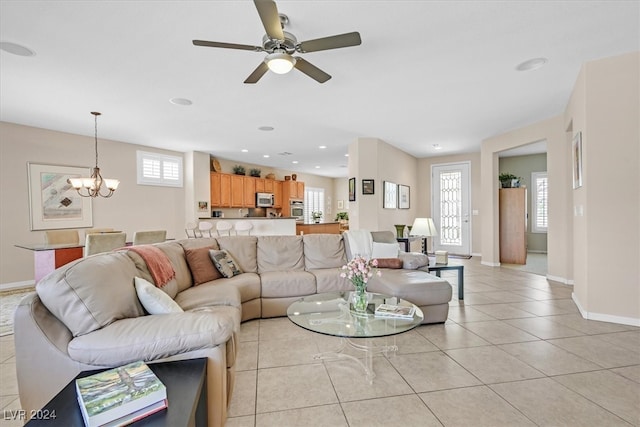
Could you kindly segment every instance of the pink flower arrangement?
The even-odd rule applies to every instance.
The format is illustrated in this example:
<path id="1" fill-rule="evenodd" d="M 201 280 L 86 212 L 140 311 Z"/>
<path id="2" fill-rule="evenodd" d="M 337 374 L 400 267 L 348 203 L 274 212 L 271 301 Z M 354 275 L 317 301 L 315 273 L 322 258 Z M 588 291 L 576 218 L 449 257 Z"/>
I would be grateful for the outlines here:
<path id="1" fill-rule="evenodd" d="M 378 263 L 376 259 L 370 260 L 358 255 L 357 255 L 345 265 L 341 267 L 342 272 L 341 272 L 340 277 L 349 279 L 357 290 L 364 291 L 370 278 L 374 275 L 381 276 L 381 272 L 377 268 Z"/>

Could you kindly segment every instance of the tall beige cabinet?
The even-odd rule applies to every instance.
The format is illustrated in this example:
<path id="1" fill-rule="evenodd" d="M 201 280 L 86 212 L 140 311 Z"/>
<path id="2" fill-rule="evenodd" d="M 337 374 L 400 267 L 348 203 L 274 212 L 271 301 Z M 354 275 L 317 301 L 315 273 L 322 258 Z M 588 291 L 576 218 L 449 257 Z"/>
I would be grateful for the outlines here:
<path id="1" fill-rule="evenodd" d="M 526 188 L 505 188 L 499 190 L 499 219 L 500 249 L 500 262 L 510 264 L 526 264 L 527 250 L 527 195 Z"/>

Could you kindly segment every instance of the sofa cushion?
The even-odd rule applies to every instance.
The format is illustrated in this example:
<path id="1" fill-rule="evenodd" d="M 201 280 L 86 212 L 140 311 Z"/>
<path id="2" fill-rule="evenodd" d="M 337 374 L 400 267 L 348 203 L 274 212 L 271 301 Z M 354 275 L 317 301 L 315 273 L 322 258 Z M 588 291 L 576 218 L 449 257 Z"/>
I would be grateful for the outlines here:
<path id="1" fill-rule="evenodd" d="M 397 258 L 399 253 L 399 247 L 397 243 L 387 243 L 373 242 L 372 249 L 371 258 Z"/>
<path id="2" fill-rule="evenodd" d="M 228 251 L 237 262 L 240 269 L 244 272 L 256 273 L 258 272 L 257 261 L 257 236 L 223 236 L 216 239 L 220 248 Z"/>
<path id="3" fill-rule="evenodd" d="M 203 247 L 195 248 L 191 249 L 187 248 L 184 249 L 187 263 L 191 271 L 194 286 L 221 278 L 222 276 L 214 264 L 210 256 L 209 251 L 214 248 L 211 246 L 205 246 Z"/>
<path id="4" fill-rule="evenodd" d="M 316 283 L 314 274 L 304 271 L 274 271 L 270 272 L 265 272 L 260 275 L 262 290 L 262 298 L 268 298 L 293 297 L 309 295 L 316 293 Z"/>
<path id="5" fill-rule="evenodd" d="M 216 239 L 211 237 L 204 238 L 198 238 L 182 239 L 177 242 L 185 249 L 195 249 L 203 247 L 209 247 L 213 249 L 219 249 L 218 243 Z"/>
<path id="6" fill-rule="evenodd" d="M 302 236 L 259 236 L 257 247 L 258 271 L 261 275 L 263 272 L 304 270 L 304 257 Z"/>
<path id="7" fill-rule="evenodd" d="M 192 311 L 203 307 L 225 305 L 238 308 L 241 307 L 241 303 L 239 290 L 234 286 L 228 283 L 219 283 L 216 281 L 202 284 L 199 286 L 190 288 L 180 293 L 177 297 L 175 302 L 185 311 Z"/>
<path id="8" fill-rule="evenodd" d="M 209 253 L 210 258 L 217 269 L 223 277 L 228 278 L 241 274 L 242 272 L 237 263 L 233 257 L 228 251 L 224 250 L 210 250 Z"/>
<path id="9" fill-rule="evenodd" d="M 153 279 L 149 270 L 146 263 L 139 254 L 133 251 L 126 251 L 127 256 L 133 261 L 137 270 L 136 277 L 140 277 L 152 283 L 153 283 Z M 178 283 L 175 277 L 167 283 L 161 287 L 159 289 L 166 293 L 170 297 L 174 299 L 178 292 Z"/>
<path id="10" fill-rule="evenodd" d="M 178 242 L 164 242 L 155 245 L 165 253 L 172 263 L 176 276 L 179 292 L 188 288 L 192 285 L 192 278 L 191 273 L 186 261 L 183 247 Z"/>
<path id="11" fill-rule="evenodd" d="M 373 231 L 372 230 L 371 235 L 373 242 L 384 243 L 396 243 L 397 245 L 396 234 L 390 231 Z"/>
<path id="12" fill-rule="evenodd" d="M 400 252 L 399 257 L 403 262 L 403 267 L 401 268 L 412 270 L 427 266 L 429 265 L 429 259 L 427 255 L 422 253 L 416 252 Z"/>
<path id="13" fill-rule="evenodd" d="M 81 259 L 58 269 L 38 282 L 36 289 L 43 303 L 55 317 L 64 323 L 74 336 L 80 336 L 104 327 L 119 319 L 134 318 L 144 314 L 144 310 L 137 297 L 133 282 L 137 272 L 134 262 L 123 251 L 103 253 Z"/>
<path id="14" fill-rule="evenodd" d="M 348 291 L 353 290 L 353 286 L 350 280 L 340 277 L 341 270 L 334 268 L 328 268 L 324 269 L 317 269 L 309 270 L 307 271 L 315 276 L 316 284 L 316 292 L 318 293 L 338 291 Z"/>
<path id="15" fill-rule="evenodd" d="M 135 277 L 134 282 L 137 295 L 142 305 L 148 313 L 153 315 L 158 314 L 178 313 L 183 312 L 182 308 L 164 292 L 148 281 L 139 277 Z"/>
<path id="16" fill-rule="evenodd" d="M 409 301 L 420 307 L 429 305 L 442 304 L 446 304 L 451 300 L 452 290 L 451 285 L 446 281 L 436 276 L 420 270 L 410 270 L 400 269 L 398 270 L 388 269 L 380 276 L 373 276 L 367 286 L 367 290 L 388 295 L 399 297 Z"/>
<path id="17" fill-rule="evenodd" d="M 327 235 L 323 234 L 306 234 L 303 236 L 304 252 L 304 258 L 305 268 L 309 270 L 327 268 L 339 268 L 347 263 L 344 242 L 342 236 L 338 234 Z"/>
<path id="18" fill-rule="evenodd" d="M 260 276 L 256 273 L 245 273 L 229 278 L 222 278 L 218 279 L 214 282 L 216 286 L 225 285 L 229 284 L 238 289 L 242 303 L 256 299 L 259 299 L 261 295 L 261 285 Z M 179 296 L 175 300 L 180 301 Z"/>

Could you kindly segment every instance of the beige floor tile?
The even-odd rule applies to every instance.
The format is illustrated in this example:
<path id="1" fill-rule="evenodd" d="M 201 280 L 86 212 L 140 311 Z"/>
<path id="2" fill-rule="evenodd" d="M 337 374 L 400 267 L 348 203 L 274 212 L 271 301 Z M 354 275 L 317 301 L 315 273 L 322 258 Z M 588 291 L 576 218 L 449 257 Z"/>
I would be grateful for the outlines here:
<path id="1" fill-rule="evenodd" d="M 2 363 L 0 366 L 0 385 L 1 383 L 0 395 L 4 396 L 11 395 L 18 395 L 18 390 L 16 374 L 16 367 L 15 363 Z"/>
<path id="2" fill-rule="evenodd" d="M 250 416 L 235 417 L 231 418 L 227 418 L 225 425 L 225 427 L 255 427 L 255 415 L 248 415 Z"/>
<path id="3" fill-rule="evenodd" d="M 243 342 L 244 341 L 256 341 L 259 339 L 260 319 L 255 319 L 257 320 L 252 320 L 242 323 L 239 335 L 239 341 Z"/>
<path id="4" fill-rule="evenodd" d="M 340 402 L 345 402 L 349 401 L 409 394 L 413 393 L 412 389 L 391 364 L 390 361 L 384 358 L 373 358 L 373 369 L 375 376 L 371 385 L 367 380 L 365 370 L 356 361 L 345 359 L 325 363 L 334 388 Z"/>
<path id="5" fill-rule="evenodd" d="M 237 417 L 255 414 L 256 402 L 257 371 L 253 370 L 254 371 L 246 371 L 236 372 L 235 385 L 230 405 L 228 411 L 228 417 Z"/>
<path id="6" fill-rule="evenodd" d="M 422 335 L 415 330 L 410 331 L 390 338 L 390 342 L 395 341 L 395 345 L 397 345 L 398 349 L 396 354 L 423 353 L 424 352 L 437 351 L 440 349 L 437 347 Z"/>
<path id="7" fill-rule="evenodd" d="M 550 317 L 540 317 L 521 319 L 514 319 L 506 320 L 507 323 L 517 328 L 525 331 L 541 339 L 548 339 L 579 336 L 583 335 L 583 333 L 579 331 L 557 323 L 552 321 Z"/>
<path id="8" fill-rule="evenodd" d="M 610 411 L 629 422 L 635 425 L 640 425 L 640 384 L 637 383 L 606 370 L 593 372 L 581 373 L 554 377 L 554 380 Z"/>
<path id="9" fill-rule="evenodd" d="M 493 344 L 503 344 L 517 342 L 533 341 L 538 340 L 538 338 L 526 332 L 512 326 L 502 321 L 488 321 L 486 322 L 476 322 L 463 324 L 463 327 L 469 330 L 477 335 Z"/>
<path id="10" fill-rule="evenodd" d="M 549 426 L 629 426 L 625 421 L 613 414 L 549 378 L 545 378 L 490 385 L 490 387 L 530 419 L 538 425 Z"/>
<path id="11" fill-rule="evenodd" d="M 549 376 L 574 373 L 602 369 L 601 367 L 591 362 L 566 351 L 545 341 L 532 341 L 534 342 L 517 343 L 501 345 L 498 347 L 520 360 Z"/>
<path id="12" fill-rule="evenodd" d="M 447 350 L 446 353 L 458 363 L 486 384 L 519 380 L 543 377 L 542 373 L 525 363 L 521 361 L 495 346 L 486 346 L 461 349 Z"/>
<path id="13" fill-rule="evenodd" d="M 298 427 L 302 426 L 309 427 L 321 427 L 330 426 L 335 427 L 348 426 L 344 415 L 340 405 L 335 404 L 333 405 L 327 405 L 305 408 L 261 414 L 256 415 L 256 427 L 271 427 L 275 426 L 282 427 Z"/>
<path id="14" fill-rule="evenodd" d="M 240 341 L 238 346 L 238 350 L 236 362 L 236 371 L 240 371 L 253 370 L 257 369 L 258 365 L 258 341 Z"/>
<path id="15" fill-rule="evenodd" d="M 350 427 L 369 427 L 403 425 L 404 426 L 423 426 L 425 427 L 442 425 L 417 395 L 408 395 L 406 396 L 391 397 L 344 403 L 342 405 L 345 414 Z"/>
<path id="16" fill-rule="evenodd" d="M 568 298 L 569 299 L 563 299 L 549 300 L 545 302 L 563 311 L 568 314 L 573 313 L 578 314 L 579 310 L 572 299 Z"/>
<path id="17" fill-rule="evenodd" d="M 602 340 L 597 336 L 583 336 L 581 337 L 565 338 L 549 340 L 549 342 L 581 357 L 606 368 L 620 367 L 640 364 L 640 354 L 632 352 L 627 349 Z"/>
<path id="18" fill-rule="evenodd" d="M 484 295 L 487 293 L 485 292 L 479 292 L 473 293 L 469 292 L 465 292 L 464 299 L 465 305 L 470 305 L 493 304 L 501 302 Z"/>
<path id="19" fill-rule="evenodd" d="M 640 330 L 636 330 L 634 331 L 630 331 L 614 333 L 604 334 L 598 335 L 598 338 L 610 343 L 614 344 L 640 354 Z"/>
<path id="20" fill-rule="evenodd" d="M 260 319 L 259 341 L 278 340 L 297 339 L 311 337 L 315 334 L 296 325 L 286 317 L 279 317 L 281 318 Z"/>
<path id="21" fill-rule="evenodd" d="M 479 310 L 480 306 L 476 306 L 459 305 L 455 306 L 451 306 L 448 314 L 448 318 L 458 323 L 464 323 L 478 321 L 495 320 L 495 318 Z"/>
<path id="22" fill-rule="evenodd" d="M 563 314 L 572 313 L 575 311 L 574 308 L 569 309 L 565 308 L 561 308 L 557 306 L 551 304 L 546 301 L 532 301 L 528 302 L 514 303 L 510 304 L 513 308 L 523 310 L 529 312 L 538 316 L 546 316 Z"/>
<path id="23" fill-rule="evenodd" d="M 0 338 L 0 363 L 4 363 L 15 356 L 15 347 L 13 337 L 13 335 L 5 336 Z"/>
<path id="24" fill-rule="evenodd" d="M 295 366 L 264 369 L 258 370 L 257 401 L 256 414 L 336 403 L 337 397 L 325 368 L 321 363 L 313 365 L 299 365 Z"/>
<path id="25" fill-rule="evenodd" d="M 258 365 L 260 369 L 266 368 L 304 364 L 313 364 L 319 362 L 313 358 L 319 351 L 318 347 L 313 337 L 305 337 L 307 338 L 280 340 L 274 340 L 260 341 L 259 348 Z"/>
<path id="26" fill-rule="evenodd" d="M 617 332 L 630 330 L 631 327 L 624 325 L 583 319 L 579 314 L 567 314 L 563 315 L 553 316 L 548 317 L 555 322 L 559 323 L 580 331 L 586 334 L 600 334 Z"/>
<path id="27" fill-rule="evenodd" d="M 481 384 L 479 380 L 472 375 L 444 353 L 440 352 L 432 352 L 424 354 L 420 354 L 400 355 L 389 360 L 392 364 L 413 389 L 416 393 L 438 390 L 470 386 Z"/>
<path id="28" fill-rule="evenodd" d="M 485 385 L 477 387 L 469 387 L 451 390 L 439 391 L 419 394 L 421 398 L 441 422 L 446 426 L 492 427 L 501 426 L 536 426 L 512 406 Z"/>
<path id="29" fill-rule="evenodd" d="M 488 304 L 484 305 L 480 305 L 473 308 L 488 315 L 494 318 L 499 320 L 520 318 L 535 317 L 535 315 L 526 311 L 515 308 L 513 308 L 511 304 Z"/>
<path id="30" fill-rule="evenodd" d="M 529 288 L 525 289 L 520 289 L 511 291 L 515 294 L 520 295 L 533 300 L 548 300 L 555 299 L 553 294 L 547 290 L 543 290 L 534 288 Z M 560 298 L 559 296 L 556 298 Z"/>
<path id="31" fill-rule="evenodd" d="M 616 368 L 610 370 L 626 378 L 636 382 L 636 383 L 640 383 L 640 365 L 631 366 L 620 368 Z"/>
<path id="32" fill-rule="evenodd" d="M 485 283 L 479 282 L 470 282 L 467 280 L 465 280 L 464 287 L 465 292 L 484 292 L 499 291 L 500 289 L 494 286 Z"/>
<path id="33" fill-rule="evenodd" d="M 425 337 L 439 348 L 444 350 L 448 349 L 472 347 L 478 346 L 489 345 L 489 342 L 481 338 L 472 332 L 457 324 L 446 324 L 442 325 L 428 325 L 422 326 L 416 329 L 417 332 Z"/>
<path id="34" fill-rule="evenodd" d="M 8 407 L 15 401 L 18 399 L 18 395 L 8 395 L 4 396 L 0 396 L 0 409 L 4 409 Z"/>
<path id="35" fill-rule="evenodd" d="M 490 298 L 499 303 L 504 303 L 519 302 L 530 301 L 533 299 L 528 297 L 524 296 L 508 291 L 498 291 L 496 292 L 487 292 L 483 293 L 483 295 Z"/>

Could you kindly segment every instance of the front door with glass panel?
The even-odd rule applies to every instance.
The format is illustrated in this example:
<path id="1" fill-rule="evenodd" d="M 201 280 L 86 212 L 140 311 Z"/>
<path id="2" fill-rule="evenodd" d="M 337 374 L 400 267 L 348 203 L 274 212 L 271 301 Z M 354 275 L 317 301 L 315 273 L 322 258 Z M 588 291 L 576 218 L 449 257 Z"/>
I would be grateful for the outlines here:
<path id="1" fill-rule="evenodd" d="M 452 254 L 471 255 L 470 234 L 470 171 L 470 163 L 461 163 L 432 165 L 432 217 L 437 228 L 438 235 L 432 238 L 433 250 L 445 250 Z"/>

